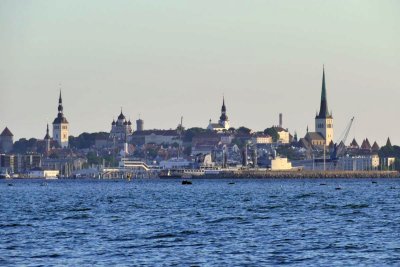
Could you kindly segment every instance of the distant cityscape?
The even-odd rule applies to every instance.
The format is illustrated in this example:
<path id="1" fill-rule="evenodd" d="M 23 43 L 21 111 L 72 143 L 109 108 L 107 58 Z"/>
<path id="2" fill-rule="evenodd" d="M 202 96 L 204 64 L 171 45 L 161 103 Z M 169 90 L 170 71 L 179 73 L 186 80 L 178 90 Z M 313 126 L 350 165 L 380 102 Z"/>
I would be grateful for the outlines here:
<path id="1" fill-rule="evenodd" d="M 122 107 L 116 120 L 112 119 L 109 132 L 85 133 L 75 137 L 69 135 L 70 127 L 64 112 L 61 89 L 59 94 L 57 115 L 52 124 L 52 133 L 47 125 L 43 139 L 25 138 L 15 141 L 12 131 L 6 127 L 0 135 L 0 163 L 2 177 L 11 178 L 48 178 L 71 177 L 106 178 L 167 176 L 191 174 L 217 173 L 222 170 L 231 170 L 252 169 L 270 171 L 316 170 L 323 171 L 363 171 L 396 170 L 400 169 L 396 159 L 400 157 L 400 148 L 391 144 L 389 136 L 383 147 L 367 138 L 358 141 L 354 138 L 349 142 L 348 137 L 354 118 L 351 118 L 338 139 L 334 137 L 334 117 L 328 107 L 327 87 L 323 68 L 322 79 L 321 98 L 315 120 L 314 132 L 308 129 L 304 137 L 299 137 L 296 132 L 291 132 L 285 127 L 283 113 L 277 114 L 278 124 L 269 126 L 263 131 L 254 131 L 245 127 L 234 128 L 230 123 L 227 106 L 223 96 L 220 117 L 215 123 L 211 118 L 205 128 L 185 128 L 182 120 L 174 130 L 152 129 L 146 130 L 144 120 L 140 117 L 136 121 L 136 126 L 124 115 Z"/>

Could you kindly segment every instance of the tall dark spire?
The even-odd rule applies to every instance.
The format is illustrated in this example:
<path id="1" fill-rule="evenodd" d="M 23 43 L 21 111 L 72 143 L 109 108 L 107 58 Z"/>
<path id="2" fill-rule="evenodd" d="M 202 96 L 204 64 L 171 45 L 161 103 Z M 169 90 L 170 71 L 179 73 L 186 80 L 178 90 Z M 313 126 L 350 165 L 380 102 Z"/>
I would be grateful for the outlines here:
<path id="1" fill-rule="evenodd" d="M 324 67 L 323 65 L 323 70 L 322 85 L 321 98 L 320 109 L 319 114 L 315 117 L 320 118 L 326 118 L 331 117 L 331 114 L 329 113 L 328 106 L 327 94 L 326 90 L 325 75 Z"/>
<path id="2" fill-rule="evenodd" d="M 60 90 L 59 99 L 58 112 L 62 114 L 63 112 L 62 99 L 61 88 Z"/>
<path id="3" fill-rule="evenodd" d="M 47 128 L 45 137 L 44 138 L 45 140 L 50 139 L 49 130 L 49 126 L 47 123 Z"/>
<path id="4" fill-rule="evenodd" d="M 59 104 L 62 104 L 62 95 L 61 90 L 60 88 L 59 100 Z"/>
<path id="5" fill-rule="evenodd" d="M 224 98 L 223 96 L 223 102 L 221 110 L 220 122 L 226 121 L 228 120 L 228 116 L 226 114 L 226 108 Z"/>

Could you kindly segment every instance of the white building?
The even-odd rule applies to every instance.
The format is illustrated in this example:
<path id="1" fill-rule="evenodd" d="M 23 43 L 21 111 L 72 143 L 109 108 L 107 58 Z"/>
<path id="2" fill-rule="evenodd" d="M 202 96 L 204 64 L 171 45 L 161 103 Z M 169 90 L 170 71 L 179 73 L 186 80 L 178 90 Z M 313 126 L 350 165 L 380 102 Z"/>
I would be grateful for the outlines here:
<path id="1" fill-rule="evenodd" d="M 252 143 L 255 144 L 271 144 L 273 141 L 271 136 L 263 134 L 257 134 L 252 137 Z"/>
<path id="2" fill-rule="evenodd" d="M 57 179 L 59 175 L 59 171 L 57 170 L 45 170 L 41 168 L 34 168 L 28 172 L 28 177 L 31 178 L 40 178 L 53 179 Z"/>
<path id="3" fill-rule="evenodd" d="M 288 160 L 287 158 L 276 157 L 276 158 L 271 160 L 271 170 L 274 171 L 290 170 L 292 169 L 292 165 Z"/>

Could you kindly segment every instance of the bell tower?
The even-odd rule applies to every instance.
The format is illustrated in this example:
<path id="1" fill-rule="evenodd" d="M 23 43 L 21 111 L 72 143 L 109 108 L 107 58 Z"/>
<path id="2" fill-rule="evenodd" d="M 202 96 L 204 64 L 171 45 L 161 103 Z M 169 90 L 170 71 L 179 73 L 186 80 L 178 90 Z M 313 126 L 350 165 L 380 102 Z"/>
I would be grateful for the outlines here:
<path id="1" fill-rule="evenodd" d="M 219 122 L 219 124 L 227 130 L 230 128 L 230 125 L 228 117 L 226 113 L 226 108 L 224 98 L 223 96 L 223 103 L 221 109 L 221 114 Z"/>
<path id="2" fill-rule="evenodd" d="M 54 119 L 53 124 L 53 139 L 57 141 L 61 148 L 66 148 L 68 147 L 69 139 L 69 123 L 65 117 L 64 118 L 62 100 L 61 89 L 60 91 L 59 99 L 58 112 L 57 117 Z"/>

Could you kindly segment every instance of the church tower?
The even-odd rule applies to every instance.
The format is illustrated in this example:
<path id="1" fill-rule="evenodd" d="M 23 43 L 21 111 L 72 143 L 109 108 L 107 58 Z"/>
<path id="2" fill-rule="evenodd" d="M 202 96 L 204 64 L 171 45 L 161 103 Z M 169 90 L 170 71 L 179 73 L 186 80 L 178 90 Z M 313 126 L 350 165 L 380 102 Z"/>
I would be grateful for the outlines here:
<path id="1" fill-rule="evenodd" d="M 46 134 L 44 138 L 45 144 L 45 153 L 47 156 L 50 151 L 51 147 L 51 139 L 49 133 L 49 125 L 47 124 Z"/>
<path id="2" fill-rule="evenodd" d="M 226 114 L 226 108 L 224 98 L 223 96 L 223 102 L 221 110 L 221 114 L 220 118 L 219 123 L 223 128 L 228 129 L 230 128 L 230 125 L 228 117 Z"/>
<path id="3" fill-rule="evenodd" d="M 69 124 L 67 120 L 64 116 L 63 111 L 62 98 L 61 91 L 60 89 L 59 101 L 58 110 L 58 114 L 56 118 L 54 119 L 53 124 L 53 139 L 57 141 L 61 148 L 67 148 L 68 146 L 69 132 Z"/>
<path id="4" fill-rule="evenodd" d="M 328 107 L 327 94 L 326 90 L 325 77 L 324 67 L 323 69 L 322 86 L 321 99 L 319 115 L 318 112 L 315 118 L 315 131 L 319 133 L 324 137 L 325 141 L 325 145 L 329 145 L 331 141 L 333 141 L 334 130 L 333 129 L 333 117 L 331 113 L 329 112 Z"/>

